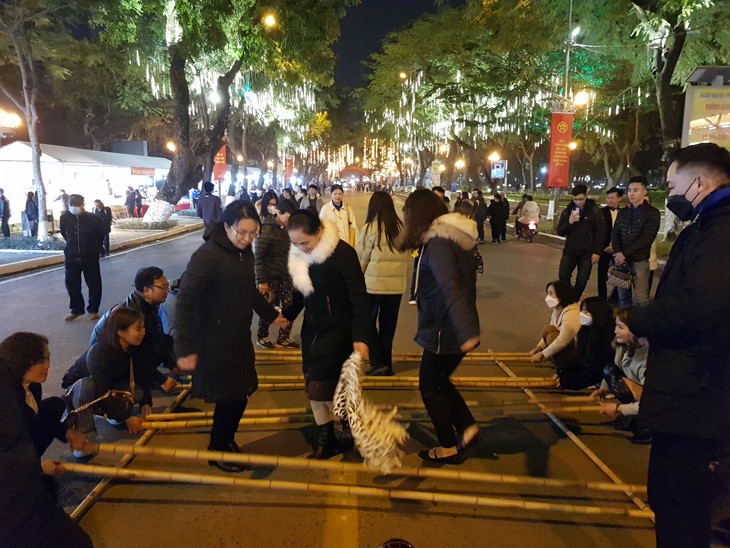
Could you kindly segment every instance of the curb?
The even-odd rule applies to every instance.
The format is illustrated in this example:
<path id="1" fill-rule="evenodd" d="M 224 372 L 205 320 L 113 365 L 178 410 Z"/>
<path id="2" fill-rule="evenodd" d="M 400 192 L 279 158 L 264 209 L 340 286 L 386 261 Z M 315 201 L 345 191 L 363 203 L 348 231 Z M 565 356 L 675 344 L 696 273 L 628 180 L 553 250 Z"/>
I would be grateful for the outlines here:
<path id="1" fill-rule="evenodd" d="M 203 222 L 179 226 L 163 232 L 139 237 L 110 245 L 110 251 L 118 251 L 136 247 L 152 242 L 166 239 L 183 234 L 203 229 Z M 61 252 L 50 257 L 44 257 L 15 262 L 0 266 L 0 277 L 3 277 L 57 265 L 64 263 L 64 254 Z"/>

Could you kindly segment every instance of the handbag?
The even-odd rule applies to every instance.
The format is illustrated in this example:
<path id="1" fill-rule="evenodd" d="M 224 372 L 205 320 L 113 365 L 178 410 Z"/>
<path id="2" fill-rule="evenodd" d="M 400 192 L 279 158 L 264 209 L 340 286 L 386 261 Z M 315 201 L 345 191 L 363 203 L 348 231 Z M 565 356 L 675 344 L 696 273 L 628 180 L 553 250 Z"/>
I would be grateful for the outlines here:
<path id="1" fill-rule="evenodd" d="M 124 421 L 130 417 L 135 404 L 134 395 L 136 383 L 135 382 L 133 366 L 133 361 L 130 357 L 129 367 L 130 377 L 129 381 L 130 391 L 122 390 L 110 390 L 104 405 L 105 411 L 105 416 L 110 419 L 120 422 Z"/>
<path id="2" fill-rule="evenodd" d="M 631 289 L 635 275 L 633 271 L 628 267 L 621 267 L 612 262 L 607 275 L 607 284 L 616 288 Z"/>

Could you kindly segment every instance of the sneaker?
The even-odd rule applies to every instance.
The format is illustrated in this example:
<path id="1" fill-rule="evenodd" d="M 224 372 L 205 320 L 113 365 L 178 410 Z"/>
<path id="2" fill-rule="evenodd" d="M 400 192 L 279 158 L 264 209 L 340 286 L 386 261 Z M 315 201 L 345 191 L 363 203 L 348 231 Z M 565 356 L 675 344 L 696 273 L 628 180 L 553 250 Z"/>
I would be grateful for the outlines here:
<path id="1" fill-rule="evenodd" d="M 277 341 L 277 345 L 282 347 L 289 348 L 297 349 L 300 348 L 300 345 L 294 341 L 290 339 L 283 339 L 285 340 Z"/>
<path id="2" fill-rule="evenodd" d="M 72 321 L 84 314 L 82 314 L 70 313 L 64 317 L 64 321 Z"/>
<path id="3" fill-rule="evenodd" d="M 417 303 L 416 299 L 412 299 L 414 298 L 410 299 L 409 298 L 408 304 L 411 305 L 416 305 Z"/>
<path id="4" fill-rule="evenodd" d="M 92 312 L 94 313 L 89 313 L 89 320 L 92 321 L 96 321 L 100 319 L 100 316 L 98 312 Z"/>
<path id="5" fill-rule="evenodd" d="M 268 338 L 262 338 L 264 339 L 259 339 L 257 342 L 258 346 L 265 349 L 272 349 L 276 348 L 272 341 Z"/>

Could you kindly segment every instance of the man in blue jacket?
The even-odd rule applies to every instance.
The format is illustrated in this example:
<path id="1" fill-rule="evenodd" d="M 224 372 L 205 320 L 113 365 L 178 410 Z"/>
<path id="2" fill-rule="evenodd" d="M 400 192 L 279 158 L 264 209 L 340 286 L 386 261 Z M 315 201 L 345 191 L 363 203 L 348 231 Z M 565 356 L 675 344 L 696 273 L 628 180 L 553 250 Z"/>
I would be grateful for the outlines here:
<path id="1" fill-rule="evenodd" d="M 658 547 L 707 547 L 710 543 L 712 495 L 718 480 L 713 472 L 719 451 L 730 435 L 730 354 L 728 348 L 730 325 L 726 318 L 730 305 L 730 247 L 730 152 L 714 144 L 706 143 L 683 148 L 676 153 L 667 174 L 668 194 L 667 206 L 681 221 L 695 221 L 682 231 L 673 246 L 654 300 L 646 305 L 630 309 L 627 324 L 634 336 L 649 338 L 650 349 L 638 420 L 654 432 L 648 475 L 648 500 L 656 515 L 656 538 Z"/>

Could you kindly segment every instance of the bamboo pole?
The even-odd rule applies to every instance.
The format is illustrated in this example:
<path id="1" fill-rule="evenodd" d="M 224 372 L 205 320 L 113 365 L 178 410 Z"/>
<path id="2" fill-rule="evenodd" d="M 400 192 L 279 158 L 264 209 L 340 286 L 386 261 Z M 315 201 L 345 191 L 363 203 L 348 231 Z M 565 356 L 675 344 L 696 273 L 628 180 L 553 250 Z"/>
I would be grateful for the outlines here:
<path id="1" fill-rule="evenodd" d="M 454 383 L 457 388 L 521 388 L 525 387 L 540 388 L 556 388 L 556 383 L 553 379 L 512 382 L 508 379 L 504 380 L 484 382 L 468 382 Z M 364 389 L 397 389 L 418 388 L 418 382 L 391 382 L 393 381 L 371 382 L 365 381 L 360 385 Z M 258 385 L 258 390 L 295 390 L 304 388 L 304 382 L 276 382 L 274 383 L 262 383 Z"/>
<path id="2" fill-rule="evenodd" d="M 531 358 L 530 354 L 526 352 L 477 352 L 469 352 L 465 357 L 476 357 L 480 358 L 489 357 L 522 357 Z M 301 356 L 301 350 L 299 349 L 292 350 L 274 349 L 256 349 L 256 356 Z M 392 354 L 394 358 L 399 357 L 415 357 L 420 358 L 423 354 L 420 352 L 396 352 Z"/>
<path id="3" fill-rule="evenodd" d="M 550 404 L 567 405 L 594 401 L 590 396 L 571 396 L 566 397 L 536 400 L 515 400 L 488 402 L 466 401 L 466 405 L 473 410 L 481 408 L 527 406 L 538 401 L 549 406 Z M 170 421 L 209 418 L 213 417 L 213 411 L 192 412 L 163 414 L 150 414 L 146 417 L 148 421 Z M 307 407 L 299 408 L 278 408 L 256 409 L 247 409 L 245 413 L 247 417 L 264 417 L 294 414 L 308 414 L 311 410 Z M 413 409 L 425 409 L 424 403 L 401 403 L 377 405 L 379 409 L 387 410 L 397 406 L 400 410 Z"/>
<path id="4" fill-rule="evenodd" d="M 73 520 L 78 521 L 86 514 L 91 507 L 107 488 L 111 482 L 112 477 L 108 475 L 100 481 L 84 499 L 73 511 L 70 516 Z M 183 389 L 169 406 L 165 409 L 164 413 L 169 413 L 176 408 L 189 396 L 189 389 Z M 147 429 L 131 448 L 141 448 L 148 443 L 154 434 L 154 430 Z M 135 456 L 134 452 L 126 451 L 122 457 L 112 470 L 125 467 L 134 460 Z"/>
<path id="5" fill-rule="evenodd" d="M 64 471 L 93 476 L 110 476 L 130 480 L 140 480 L 238 487 L 279 491 L 332 494 L 395 500 L 421 501 L 425 502 L 487 507 L 588 515 L 598 515 L 643 518 L 654 516 L 651 511 L 622 508 L 538 502 L 463 494 L 444 493 L 346 485 L 320 484 L 265 479 L 251 479 L 205 474 L 195 474 L 165 471 L 120 469 L 111 467 L 66 463 L 58 463 Z"/>
<path id="6" fill-rule="evenodd" d="M 482 483 L 493 483 L 548 488 L 582 489 L 595 491 L 618 492 L 628 490 L 638 493 L 646 493 L 646 485 L 619 484 L 608 482 L 547 478 L 540 478 L 531 476 L 499 474 L 451 469 L 423 467 L 401 467 L 387 474 L 381 474 L 379 470 L 369 469 L 362 463 L 267 455 L 243 453 L 234 453 L 192 449 L 138 446 L 120 444 L 100 443 L 95 447 L 100 453 L 117 454 L 130 452 L 136 455 L 162 458 L 166 460 L 185 460 L 195 462 L 205 462 L 212 460 L 262 467 L 307 470 L 319 470 L 337 473 L 371 473 L 381 477 L 411 477 Z"/>
<path id="7" fill-rule="evenodd" d="M 281 416 L 275 416 L 252 418 L 241 418 L 238 426 L 268 426 L 278 424 L 311 422 L 311 412 L 308 410 L 298 411 L 294 413 L 286 413 Z M 142 428 L 164 430 L 208 427 L 213 425 L 213 418 L 200 416 L 199 417 L 183 420 L 171 420 L 153 421 L 148 417 L 146 422 L 142 424 Z M 529 408 L 521 409 L 501 409 L 490 407 L 486 409 L 478 407 L 471 407 L 472 413 L 489 413 L 501 416 L 514 416 L 538 414 L 542 411 L 528 404 Z M 542 412 L 559 413 L 595 413 L 599 410 L 599 406 L 566 406 L 554 408 L 547 408 Z M 403 421 L 423 419 L 431 420 L 429 415 L 425 413 L 425 408 L 420 410 L 397 414 L 395 418 Z"/>
<path id="8" fill-rule="evenodd" d="M 467 363 L 490 364 L 497 360 L 511 362 L 529 362 L 531 357 L 527 356 L 522 357 L 516 356 L 500 357 L 488 356 L 471 356 L 467 355 L 462 359 L 462 363 Z M 300 356 L 262 356 L 256 355 L 256 364 L 266 365 L 275 364 L 284 364 L 293 363 L 300 364 L 302 360 Z M 417 356 L 407 356 L 401 357 L 393 356 L 393 363 L 421 363 L 421 355 Z"/>
<path id="9" fill-rule="evenodd" d="M 512 378 L 508 377 L 463 377 L 455 376 L 450 378 L 451 382 L 455 384 L 464 383 L 488 383 L 493 382 L 502 383 L 504 382 L 513 383 L 543 381 L 552 381 L 554 386 L 555 382 L 552 377 L 541 377 L 533 376 Z M 402 382 L 412 383 L 420 381 L 417 376 L 371 376 L 361 378 L 361 384 L 397 383 Z M 304 382 L 305 379 L 303 375 L 258 375 L 259 382 Z"/>
<path id="10" fill-rule="evenodd" d="M 623 482 L 606 464 L 561 421 L 553 414 L 546 410 L 545 414 L 607 477 L 617 484 L 623 484 Z M 641 511 L 645 511 L 647 505 L 630 490 L 624 490 L 626 495 Z M 546 407 L 535 397 L 533 392 L 528 388 L 521 388 L 530 400 L 536 400 L 536 405 L 542 409 Z M 497 365 L 506 373 L 512 377 L 516 376 L 512 370 L 503 363 L 497 361 Z M 653 512 L 649 519 L 653 522 L 655 521 Z"/>

